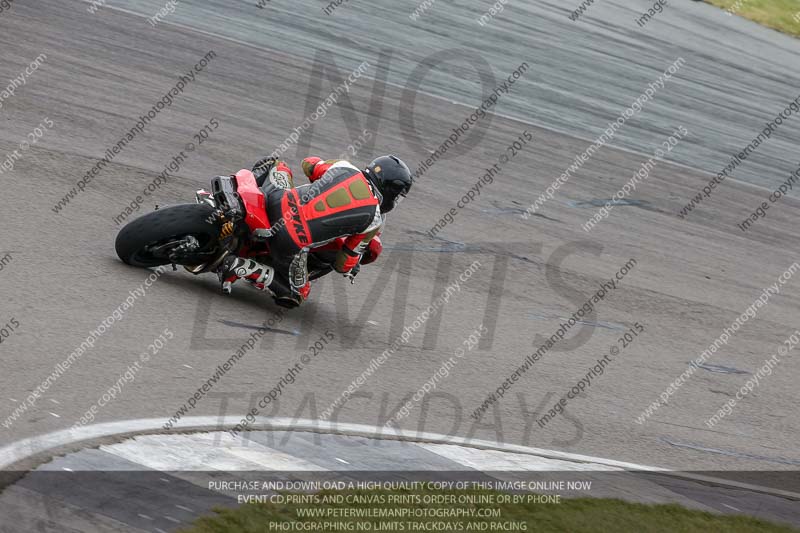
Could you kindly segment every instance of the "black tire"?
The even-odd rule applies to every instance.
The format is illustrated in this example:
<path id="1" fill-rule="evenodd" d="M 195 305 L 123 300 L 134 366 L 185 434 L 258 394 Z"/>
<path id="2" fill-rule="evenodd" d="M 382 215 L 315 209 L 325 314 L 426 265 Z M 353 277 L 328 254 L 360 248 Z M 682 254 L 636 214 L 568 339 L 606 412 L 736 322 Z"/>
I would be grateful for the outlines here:
<path id="1" fill-rule="evenodd" d="M 213 215 L 214 209 L 206 204 L 181 204 L 160 209 L 145 215 L 131 222 L 122 229 L 117 236 L 115 245 L 116 251 L 121 260 L 130 265 L 140 267 L 154 267 L 170 263 L 168 258 L 153 256 L 145 248 L 161 243 L 191 235 L 198 239 L 201 245 L 200 252 L 213 251 L 217 246 L 221 228 L 220 222 Z M 206 261 L 201 256 L 195 261 L 187 260 L 186 264 L 199 264 Z"/>

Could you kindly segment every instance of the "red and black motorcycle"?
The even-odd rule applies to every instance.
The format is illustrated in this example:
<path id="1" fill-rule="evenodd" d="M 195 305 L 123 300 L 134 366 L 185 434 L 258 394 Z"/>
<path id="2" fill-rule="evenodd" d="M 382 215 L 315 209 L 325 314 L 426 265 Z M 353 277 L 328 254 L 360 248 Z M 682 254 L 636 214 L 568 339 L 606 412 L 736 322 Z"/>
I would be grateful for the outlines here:
<path id="1" fill-rule="evenodd" d="M 182 265 L 192 274 L 215 272 L 227 255 L 231 254 L 269 264 L 271 225 L 267 217 L 265 192 L 258 185 L 251 170 L 242 169 L 233 176 L 221 176 L 213 179 L 210 192 L 203 190 L 196 191 L 196 204 L 182 204 L 161 208 L 132 221 L 119 232 L 115 245 L 118 256 L 127 264 L 139 267 L 154 267 L 162 265 Z M 343 244 L 343 239 L 337 239 L 324 245 L 310 250 L 308 256 L 309 279 L 316 279 L 332 271 L 335 257 Z M 284 221 L 274 221 L 278 225 Z"/>

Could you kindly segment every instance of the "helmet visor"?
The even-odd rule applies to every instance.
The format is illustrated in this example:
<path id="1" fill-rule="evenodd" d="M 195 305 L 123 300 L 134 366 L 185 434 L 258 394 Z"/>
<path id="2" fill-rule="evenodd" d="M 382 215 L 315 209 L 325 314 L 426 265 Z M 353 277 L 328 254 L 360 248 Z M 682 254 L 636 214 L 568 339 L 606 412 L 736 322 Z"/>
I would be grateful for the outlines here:
<path id="1" fill-rule="evenodd" d="M 410 189 L 410 185 L 408 182 L 401 180 L 393 180 L 385 183 L 384 185 L 385 189 L 391 196 L 395 196 L 399 195 L 406 196 Z"/>

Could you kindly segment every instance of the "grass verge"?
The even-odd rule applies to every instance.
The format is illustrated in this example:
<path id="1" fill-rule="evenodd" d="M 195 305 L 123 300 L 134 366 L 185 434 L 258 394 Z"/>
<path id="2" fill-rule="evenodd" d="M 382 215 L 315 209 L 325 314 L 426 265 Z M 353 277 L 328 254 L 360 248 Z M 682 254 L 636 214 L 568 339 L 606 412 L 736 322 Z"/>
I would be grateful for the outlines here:
<path id="1" fill-rule="evenodd" d="M 466 532 L 489 531 L 534 531 L 538 533 L 587 532 L 642 533 L 723 531 L 727 533 L 790 533 L 798 530 L 749 517 L 721 515 L 687 509 L 677 505 L 649 505 L 628 503 L 620 500 L 586 498 L 541 502 L 542 495 L 526 493 L 517 495 L 481 490 L 377 490 L 373 491 L 345 490 L 303 494 L 282 493 L 285 503 L 247 503 L 236 509 L 217 509 L 214 516 L 199 518 L 193 526 L 180 533 L 260 533 L 278 531 L 404 531 L 459 531 Z M 288 503 L 286 499 L 292 497 L 307 499 Z M 514 502 L 514 496 L 523 501 Z M 463 516 L 446 516 L 459 513 Z"/>
<path id="2" fill-rule="evenodd" d="M 800 4 L 795 0 L 704 0 L 711 4 L 724 9 L 733 15 L 738 15 L 779 31 L 795 36 L 800 36 Z"/>

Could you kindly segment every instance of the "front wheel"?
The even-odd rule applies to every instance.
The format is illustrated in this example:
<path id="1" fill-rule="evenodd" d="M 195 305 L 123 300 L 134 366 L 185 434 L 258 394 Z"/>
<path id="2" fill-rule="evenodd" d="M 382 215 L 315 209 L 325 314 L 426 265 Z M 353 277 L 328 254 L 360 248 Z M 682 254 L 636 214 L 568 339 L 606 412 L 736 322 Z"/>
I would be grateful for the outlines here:
<path id="1" fill-rule="evenodd" d="M 190 265 L 204 263 L 217 252 L 221 227 L 219 220 L 214 214 L 214 208 L 206 204 L 183 204 L 160 209 L 145 215 L 133 221 L 124 227 L 117 236 L 115 245 L 116 251 L 121 260 L 130 265 L 140 267 L 154 267 L 172 263 L 169 254 L 173 245 L 177 246 L 188 241 L 194 244 L 192 252 L 182 255 L 180 263 Z"/>

